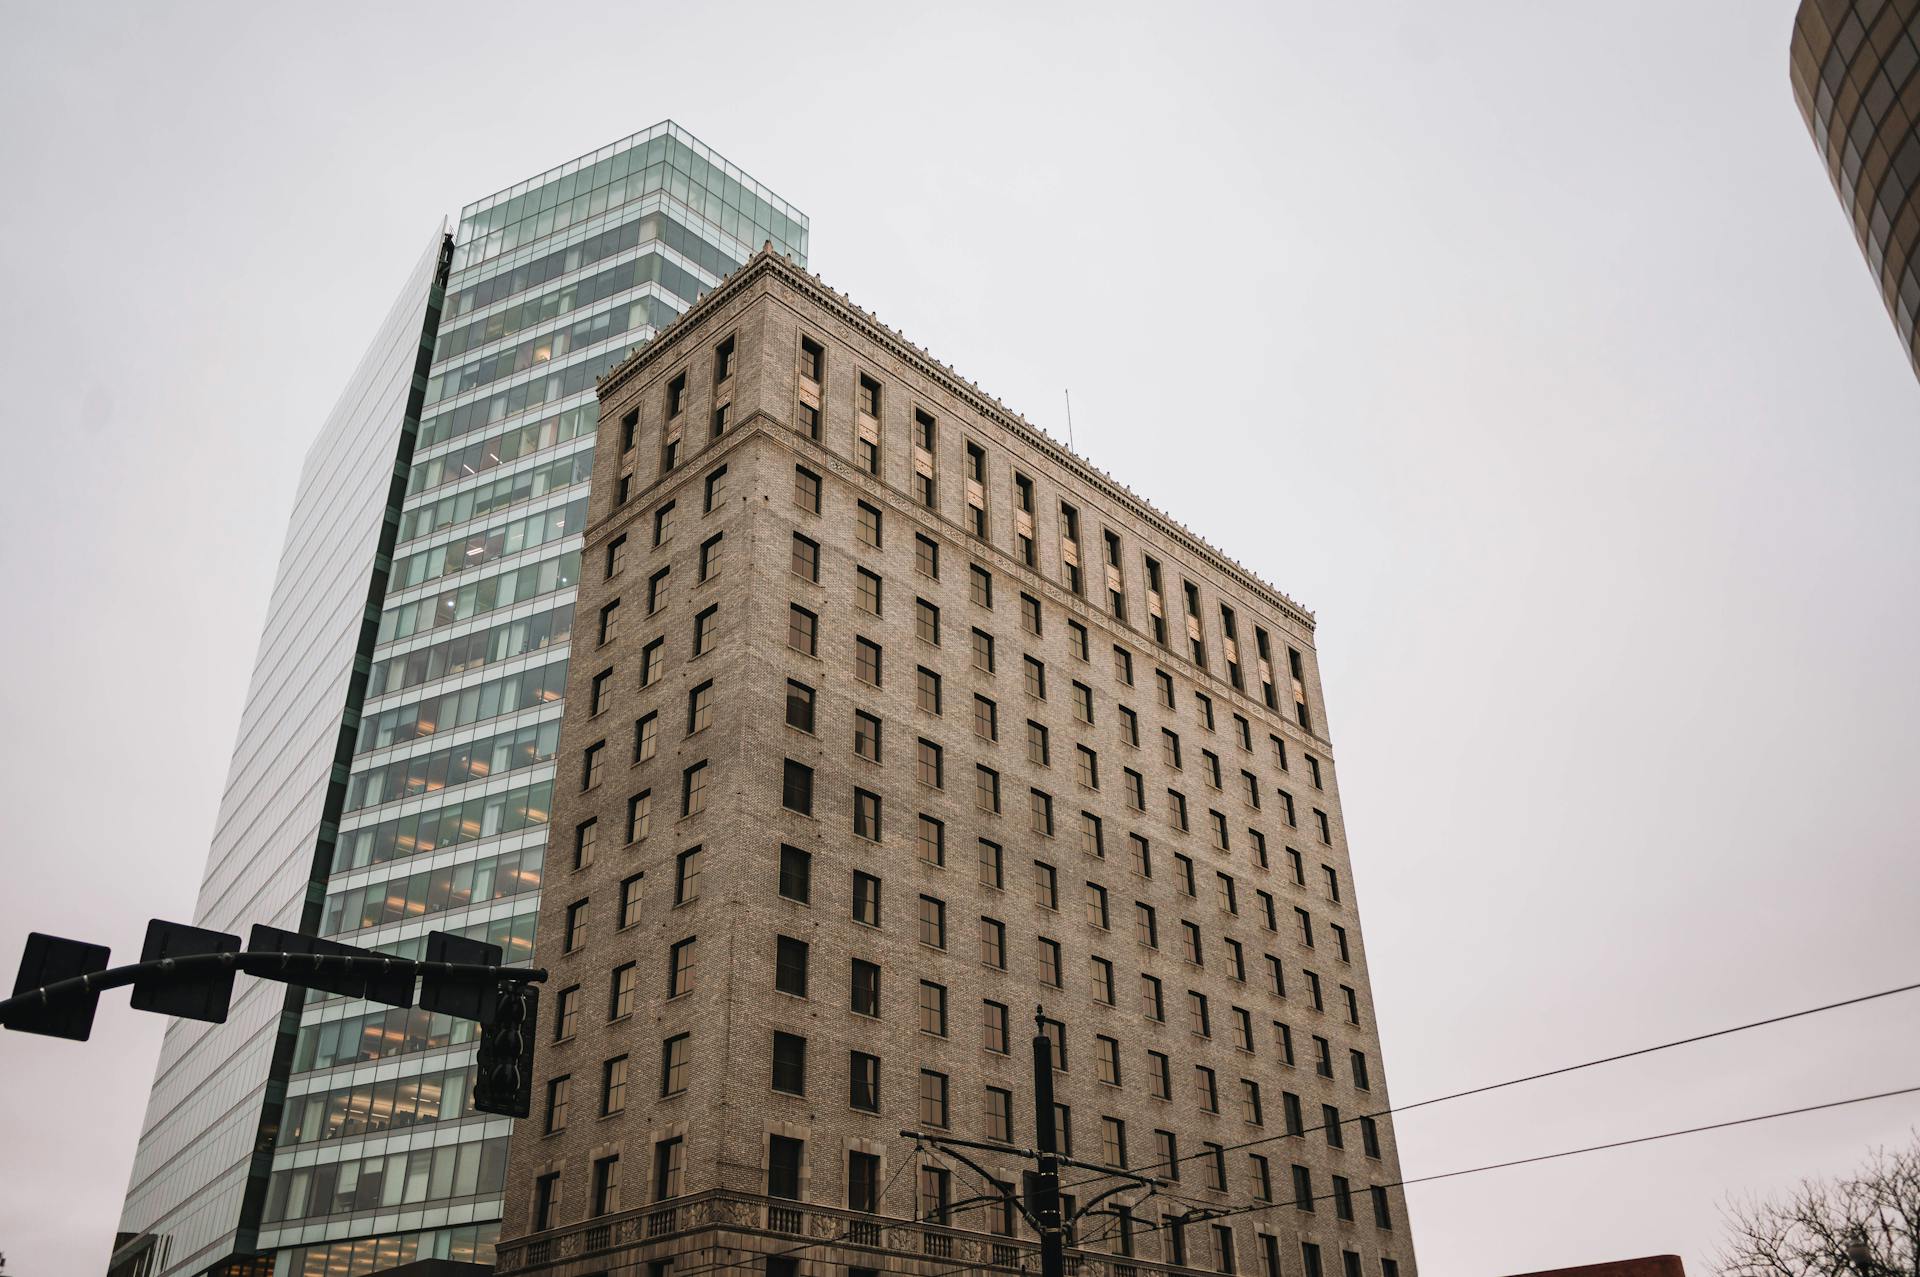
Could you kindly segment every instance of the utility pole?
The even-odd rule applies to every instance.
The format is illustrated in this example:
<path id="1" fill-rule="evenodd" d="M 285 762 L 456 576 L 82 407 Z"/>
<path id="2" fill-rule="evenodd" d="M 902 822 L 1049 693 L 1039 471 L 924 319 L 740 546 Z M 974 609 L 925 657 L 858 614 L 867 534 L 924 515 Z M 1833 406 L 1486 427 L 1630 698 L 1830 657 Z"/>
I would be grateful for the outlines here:
<path id="1" fill-rule="evenodd" d="M 1094 1212 L 1099 1203 L 1123 1191 L 1139 1188 L 1157 1191 L 1164 1182 L 1156 1177 L 1077 1160 L 1059 1153 L 1053 1089 L 1053 1043 L 1047 1032 L 1043 1007 L 1037 1006 L 1032 1050 L 1037 1148 L 1028 1149 L 955 1137 L 944 1133 L 907 1129 L 899 1134 L 914 1141 L 916 1146 L 929 1145 L 958 1160 L 981 1177 L 992 1191 L 977 1200 L 998 1200 L 1029 1223 L 1040 1237 L 1041 1259 L 1040 1277 L 1065 1277 L 1065 1250 L 1068 1230 L 1074 1222 Z M 1119 1182 L 1077 1205 L 1071 1220 L 1063 1215 L 1059 1178 L 1061 1166 L 1073 1166 Z M 1034 1161 L 1038 1170 L 1027 1173 L 1025 1196 L 1004 1185 L 961 1149 L 969 1149 Z M 1099 1213 L 1116 1213 L 1110 1207 Z"/>
<path id="2" fill-rule="evenodd" d="M 1065 1277 L 1065 1239 L 1060 1212 L 1059 1193 L 1059 1167 L 1053 1082 L 1052 1041 L 1046 1032 L 1043 1008 L 1036 1006 L 1036 1031 L 1032 1041 L 1033 1083 L 1038 1154 L 1032 1209 L 1040 1236 L 1041 1260 L 1041 1277 Z"/>

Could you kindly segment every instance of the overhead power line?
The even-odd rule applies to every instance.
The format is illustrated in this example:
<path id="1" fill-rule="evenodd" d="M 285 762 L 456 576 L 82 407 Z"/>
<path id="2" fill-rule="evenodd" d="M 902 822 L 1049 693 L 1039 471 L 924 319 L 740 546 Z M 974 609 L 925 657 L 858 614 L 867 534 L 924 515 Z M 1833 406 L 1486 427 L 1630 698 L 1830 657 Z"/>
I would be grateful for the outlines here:
<path id="1" fill-rule="evenodd" d="M 1343 1118 L 1341 1125 L 1359 1122 L 1364 1118 L 1377 1118 L 1627 1060 L 1852 1006 L 1920 989 L 1920 981 L 1900 986 L 1575 1063 L 1496 1082 Z M 1322 1131 L 1324 1124 L 1293 1132 L 1262 1136 L 1224 1147 L 1220 1152 L 1230 1152 Z M 1159 1170 L 1213 1154 L 1213 1149 L 1187 1155 L 1148 1170 Z M 1100 1179 L 1096 1176 L 1062 1185 L 1062 1191 Z"/>
<path id="2" fill-rule="evenodd" d="M 1360 1186 L 1350 1190 L 1350 1196 L 1362 1194 L 1374 1188 L 1401 1187 L 1466 1176 L 1752 1124 L 1782 1118 L 1835 1109 L 1890 1098 L 1920 1093 L 1920 1084 L 1887 1091 L 1613 1141 L 1422 1176 Z M 1219 1209 L 1187 1222 L 1205 1224 L 1226 1218 L 1282 1208 L 1301 1208 L 1300 1200 L 1289 1198 Z M 1134 1230 L 1134 1238 L 1165 1230 L 1168 1226 L 1163 1216 L 1162 1221 Z M 966 1270 L 968 1266 L 936 1271 L 928 1277 L 948 1277 Z M 1332 1200 L 1339 1194 L 1325 1192 L 1306 1200 L 1313 1203 Z"/>

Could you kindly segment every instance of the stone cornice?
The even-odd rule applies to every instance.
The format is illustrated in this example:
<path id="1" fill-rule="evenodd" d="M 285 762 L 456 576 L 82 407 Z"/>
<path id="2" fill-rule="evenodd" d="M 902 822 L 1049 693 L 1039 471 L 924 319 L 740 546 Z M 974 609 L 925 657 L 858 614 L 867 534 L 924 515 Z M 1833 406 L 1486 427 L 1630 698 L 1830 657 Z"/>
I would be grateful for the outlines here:
<path id="1" fill-rule="evenodd" d="M 700 323 L 709 312 L 727 304 L 764 276 L 776 277 L 932 381 L 1096 491 L 1162 531 L 1169 540 L 1275 608 L 1281 614 L 1310 633 L 1315 627 L 1314 615 L 1278 589 L 1214 547 L 1123 484 L 1085 461 L 1046 433 L 821 280 L 767 245 L 647 343 L 599 379 L 599 391 L 603 397 L 615 392 L 647 366 L 678 347 L 682 336 Z"/>

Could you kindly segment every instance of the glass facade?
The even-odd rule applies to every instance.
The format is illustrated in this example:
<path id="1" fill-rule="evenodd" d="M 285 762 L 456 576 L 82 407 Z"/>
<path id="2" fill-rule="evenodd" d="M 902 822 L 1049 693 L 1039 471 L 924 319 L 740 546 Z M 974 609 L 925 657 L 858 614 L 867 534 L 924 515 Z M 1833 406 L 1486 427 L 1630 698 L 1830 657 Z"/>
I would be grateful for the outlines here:
<path id="1" fill-rule="evenodd" d="M 424 386 L 451 251 L 444 225 L 432 237 L 362 362 L 306 457 L 195 913 L 197 924 L 244 935 L 254 922 L 311 932 L 320 920 L 321 889 L 331 868 L 348 737 L 363 694 L 364 677 L 401 495 L 399 486 Z M 167 1029 L 132 1172 L 120 1230 L 137 1236 L 115 1271 L 141 1274 L 196 1273 L 255 1246 L 252 1221 L 262 1200 L 299 1013 L 299 995 L 273 982 L 242 979 L 224 1025 L 176 1020 Z"/>
<path id="2" fill-rule="evenodd" d="M 319 684 L 324 669 L 340 677 L 312 690 L 325 739 L 276 741 L 270 754 L 332 795 L 324 820 L 317 792 L 309 807 L 326 832 L 299 853 L 237 834 L 230 857 L 216 839 L 207 882 L 224 873 L 296 877 L 301 911 L 271 915 L 250 897 L 201 918 L 236 931 L 252 920 L 294 925 L 374 950 L 417 957 L 433 929 L 499 942 L 512 962 L 531 958 L 597 414 L 594 381 L 767 242 L 805 264 L 807 219 L 669 121 L 479 201 L 462 210 L 430 328 L 431 360 L 418 379 L 418 427 L 395 409 L 386 424 L 408 440 L 351 481 L 353 495 L 322 511 L 300 504 L 289 536 L 301 543 L 327 527 L 373 540 L 389 528 L 376 594 L 335 601 L 323 619 L 366 639 L 366 649 L 292 650 L 274 665 Z M 185 1201 L 234 1176 L 254 1186 L 253 1198 L 224 1192 L 196 1210 L 208 1226 L 190 1253 L 179 1243 L 140 1274 L 195 1274 L 232 1252 L 272 1252 L 277 1273 L 357 1275 L 418 1257 L 492 1258 L 510 1121 L 470 1111 L 471 1025 L 333 996 L 296 997 L 281 1036 L 277 987 L 242 981 L 246 994 L 273 1002 L 272 1023 L 256 1030 L 269 1047 L 220 1072 L 249 1091 L 232 1099 L 247 1141 L 213 1146 L 190 1172 L 154 1187 L 165 1161 L 143 1141 L 122 1231 L 163 1236 L 182 1224 L 153 1198 Z M 229 805 L 274 807 L 291 799 L 296 781 L 253 775 L 262 747 L 243 729 Z M 153 1104 L 194 1107 L 225 1082 L 170 1067 L 184 1023 L 170 1033 Z M 275 721 L 258 676 L 248 704 Z M 333 454 L 331 427 L 315 454 Z"/>
<path id="3" fill-rule="evenodd" d="M 1920 260 L 1920 73 L 1920 0 L 1803 0 L 1795 19 L 1789 68 L 1797 103 L 1819 149 L 1916 373 L 1920 372 Z"/>

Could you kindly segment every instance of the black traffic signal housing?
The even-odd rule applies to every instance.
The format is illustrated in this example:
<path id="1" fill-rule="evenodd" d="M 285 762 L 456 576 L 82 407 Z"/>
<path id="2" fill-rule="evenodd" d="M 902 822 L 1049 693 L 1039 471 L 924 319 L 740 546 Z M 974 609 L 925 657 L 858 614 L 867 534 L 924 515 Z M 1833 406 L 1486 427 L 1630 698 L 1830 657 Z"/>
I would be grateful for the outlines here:
<path id="1" fill-rule="evenodd" d="M 520 1118 L 531 1115 L 532 1066 L 538 1015 L 538 988 L 532 984 L 516 981 L 499 983 L 493 1023 L 482 1026 L 477 1051 L 473 1104 L 474 1110 Z"/>

